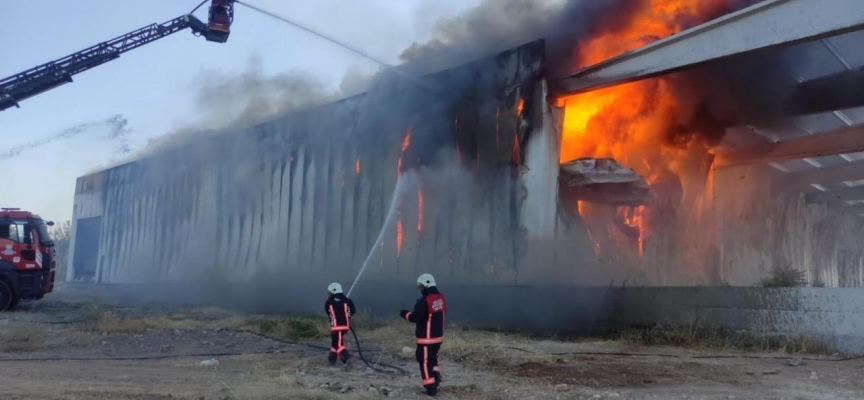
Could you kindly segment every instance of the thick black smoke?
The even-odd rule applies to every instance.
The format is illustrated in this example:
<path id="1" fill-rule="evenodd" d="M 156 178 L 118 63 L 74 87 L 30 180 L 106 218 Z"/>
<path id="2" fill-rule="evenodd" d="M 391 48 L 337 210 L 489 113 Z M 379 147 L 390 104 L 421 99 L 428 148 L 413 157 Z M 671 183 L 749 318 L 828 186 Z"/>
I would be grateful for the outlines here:
<path id="1" fill-rule="evenodd" d="M 116 115 L 112 117 L 102 121 L 79 124 L 65 129 L 50 136 L 28 142 L 18 146 L 0 151 L 0 160 L 10 159 L 24 152 L 54 143 L 54 142 L 72 138 L 91 132 L 97 129 L 107 129 L 106 133 L 98 137 L 99 140 L 113 141 L 116 145 L 116 151 L 120 154 L 125 154 L 130 152 L 128 121 L 122 115 Z"/>
<path id="2" fill-rule="evenodd" d="M 626 0 L 588 1 L 582 0 L 554 1 L 534 0 L 483 0 L 479 6 L 460 16 L 438 22 L 434 36 L 428 43 L 414 44 L 402 52 L 401 58 L 405 67 L 410 71 L 417 74 L 432 72 L 479 59 L 537 39 L 546 39 L 547 59 L 554 61 L 551 65 L 560 73 L 572 69 L 571 62 L 579 40 L 604 28 L 624 20 L 636 10 L 634 1 Z"/>

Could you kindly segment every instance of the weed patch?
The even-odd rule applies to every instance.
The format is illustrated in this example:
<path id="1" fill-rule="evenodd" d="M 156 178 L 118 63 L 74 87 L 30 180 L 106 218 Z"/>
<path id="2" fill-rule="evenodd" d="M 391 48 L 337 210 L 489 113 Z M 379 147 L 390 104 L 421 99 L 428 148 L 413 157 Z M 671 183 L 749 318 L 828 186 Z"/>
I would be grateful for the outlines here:
<path id="1" fill-rule="evenodd" d="M 16 326 L 0 330 L 0 351 L 5 352 L 27 352 L 37 349 L 40 344 L 35 341 L 40 337 L 38 327 L 29 324 L 27 325 Z"/>
<path id="2" fill-rule="evenodd" d="M 260 317 L 252 320 L 251 325 L 255 327 L 258 332 L 270 336 L 294 341 L 308 339 L 319 339 L 329 337 L 329 324 L 326 319 L 322 317 L 302 316 L 280 316 L 278 317 Z"/>

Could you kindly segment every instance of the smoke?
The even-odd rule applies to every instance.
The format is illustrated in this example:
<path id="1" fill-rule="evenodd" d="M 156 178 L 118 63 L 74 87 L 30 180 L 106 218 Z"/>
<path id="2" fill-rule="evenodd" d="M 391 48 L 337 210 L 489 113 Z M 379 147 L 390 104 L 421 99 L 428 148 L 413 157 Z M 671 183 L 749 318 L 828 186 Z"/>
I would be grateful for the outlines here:
<path id="1" fill-rule="evenodd" d="M 248 62 L 246 69 L 239 73 L 229 73 L 217 70 L 204 71 L 194 82 L 194 86 L 198 88 L 195 94 L 195 103 L 199 112 L 205 116 L 205 126 L 211 128 L 263 120 L 278 115 L 334 101 L 337 94 L 328 92 L 325 83 L 318 80 L 310 73 L 295 71 L 284 72 L 265 77 L 260 57 L 254 55 Z"/>
<path id="2" fill-rule="evenodd" d="M 160 152 L 184 146 L 195 140 L 203 140 L 210 136 L 236 131 L 277 117 L 331 102 L 343 96 L 340 92 L 328 89 L 328 85 L 310 73 L 301 71 L 287 71 L 268 76 L 263 70 L 262 59 L 258 56 L 251 56 L 244 70 L 237 72 L 229 72 L 213 69 L 204 71 L 190 84 L 194 89 L 194 104 L 198 121 L 152 139 L 142 149 L 112 165 L 113 166 L 151 156 Z M 342 90 L 355 90 L 364 87 L 362 71 L 350 69 Z"/>
<path id="3" fill-rule="evenodd" d="M 624 18 L 635 9 L 627 5 L 631 1 L 621 0 L 598 1 L 568 0 L 547 1 L 543 0 L 484 0 L 479 6 L 459 16 L 442 20 L 436 25 L 433 38 L 425 44 L 415 43 L 401 53 L 400 57 L 406 69 L 418 74 L 432 72 L 468 62 L 541 38 L 546 40 L 548 58 L 556 61 L 553 67 L 561 72 L 571 69 L 569 62 L 573 56 L 578 40 L 619 18 Z"/>
<path id="4" fill-rule="evenodd" d="M 101 121 L 80 124 L 65 129 L 50 136 L 28 142 L 21 145 L 3 150 L 0 150 L 0 161 L 13 158 L 25 152 L 68 139 L 74 138 L 87 133 L 107 129 L 107 132 L 96 137 L 97 140 L 109 141 L 115 143 L 117 154 L 126 154 L 130 152 L 130 142 L 128 136 L 131 131 L 128 127 L 128 121 L 121 115 L 117 115 Z"/>

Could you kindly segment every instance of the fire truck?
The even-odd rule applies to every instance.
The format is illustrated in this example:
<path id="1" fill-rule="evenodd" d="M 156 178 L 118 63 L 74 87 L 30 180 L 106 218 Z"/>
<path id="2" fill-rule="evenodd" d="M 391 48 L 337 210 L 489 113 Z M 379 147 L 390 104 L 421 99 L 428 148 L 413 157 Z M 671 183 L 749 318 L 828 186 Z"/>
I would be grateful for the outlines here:
<path id="1" fill-rule="evenodd" d="M 39 215 L 16 208 L 0 208 L 0 312 L 13 308 L 22 300 L 36 300 L 53 291 L 55 270 L 56 266 L 54 244 L 46 227 L 55 225 L 50 221 L 44 221 Z"/>

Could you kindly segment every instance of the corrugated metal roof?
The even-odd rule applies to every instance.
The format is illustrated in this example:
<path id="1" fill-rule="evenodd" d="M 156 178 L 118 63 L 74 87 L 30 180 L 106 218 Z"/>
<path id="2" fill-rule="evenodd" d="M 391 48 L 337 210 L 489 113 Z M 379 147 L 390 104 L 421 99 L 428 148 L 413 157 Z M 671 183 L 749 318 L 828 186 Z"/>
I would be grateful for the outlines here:
<path id="1" fill-rule="evenodd" d="M 788 60 L 789 82 L 803 82 L 854 69 L 864 67 L 864 49 L 861 45 L 864 41 L 864 30 L 797 45 L 777 50 L 777 56 Z M 735 148 L 745 148 L 752 145 L 755 140 L 778 142 L 832 131 L 851 126 L 864 126 L 864 107 L 834 111 L 797 117 L 767 125 L 756 125 L 751 127 L 730 129 L 726 145 Z M 818 168 L 827 168 L 839 166 L 846 163 L 864 160 L 864 153 L 853 153 L 771 163 L 774 168 L 785 173 L 801 172 Z M 864 184 L 863 180 L 855 182 L 813 184 L 811 190 L 833 190 Z M 747 133 L 763 137 L 752 140 L 741 139 Z"/>

